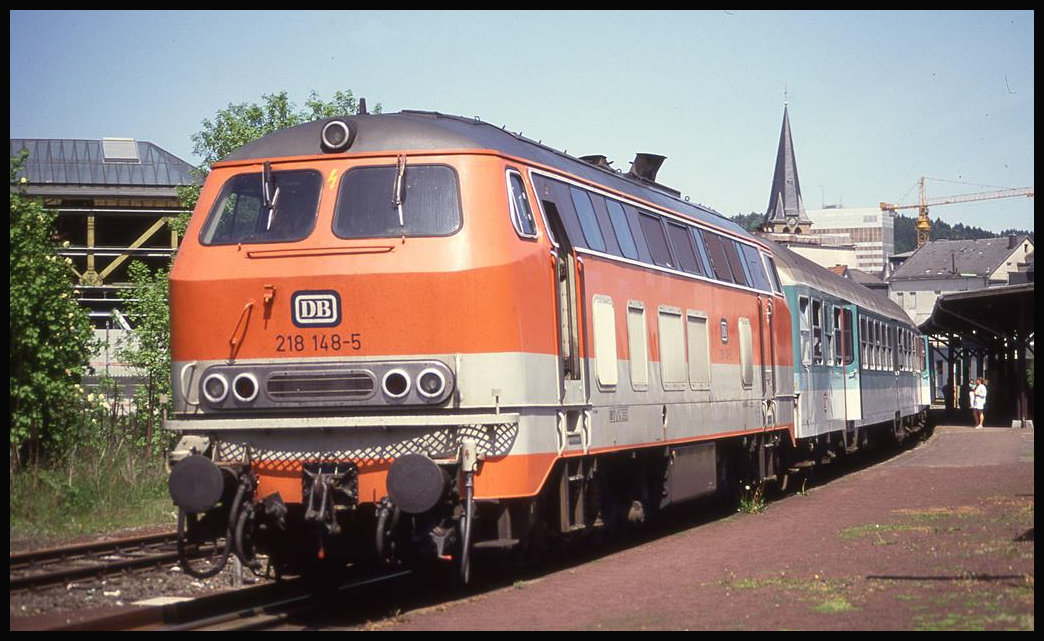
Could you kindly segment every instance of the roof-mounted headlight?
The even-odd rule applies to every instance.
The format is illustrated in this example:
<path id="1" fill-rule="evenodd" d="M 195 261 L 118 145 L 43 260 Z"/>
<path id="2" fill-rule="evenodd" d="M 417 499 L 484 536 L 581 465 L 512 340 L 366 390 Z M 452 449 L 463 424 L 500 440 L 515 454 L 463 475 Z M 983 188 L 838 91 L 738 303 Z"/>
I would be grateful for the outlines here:
<path id="1" fill-rule="evenodd" d="M 351 145 L 355 136 L 355 128 L 353 123 L 345 120 L 336 119 L 330 121 L 323 126 L 321 133 L 321 147 L 325 153 L 338 153 L 347 150 Z"/>

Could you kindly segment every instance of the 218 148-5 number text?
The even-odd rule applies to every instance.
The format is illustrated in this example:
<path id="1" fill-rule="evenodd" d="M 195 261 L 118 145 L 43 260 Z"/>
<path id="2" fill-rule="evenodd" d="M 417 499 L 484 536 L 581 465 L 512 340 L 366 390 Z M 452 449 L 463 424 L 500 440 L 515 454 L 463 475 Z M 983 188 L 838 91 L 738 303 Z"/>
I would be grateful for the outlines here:
<path id="1" fill-rule="evenodd" d="M 276 352 L 301 352 L 305 351 L 324 352 L 357 351 L 362 348 L 361 333 L 344 334 L 330 333 L 295 334 L 280 334 L 276 336 Z"/>

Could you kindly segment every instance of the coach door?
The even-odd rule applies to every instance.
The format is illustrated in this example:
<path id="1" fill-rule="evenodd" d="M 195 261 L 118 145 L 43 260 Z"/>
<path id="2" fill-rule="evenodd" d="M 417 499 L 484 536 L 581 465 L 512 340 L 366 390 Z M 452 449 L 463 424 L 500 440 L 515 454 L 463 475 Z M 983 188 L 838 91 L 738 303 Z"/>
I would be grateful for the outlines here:
<path id="1" fill-rule="evenodd" d="M 928 354 L 930 354 L 927 336 L 922 336 L 917 338 L 920 374 L 920 387 L 919 404 L 924 407 L 932 404 L 932 394 L 930 377 L 931 371 L 931 361 Z"/>
<path id="2" fill-rule="evenodd" d="M 857 315 L 855 305 L 845 305 L 841 314 L 842 330 L 841 348 L 844 371 L 845 417 L 847 421 L 857 421 L 862 419 L 862 407 L 860 361 L 861 355 L 857 347 L 861 340 L 858 331 L 859 327 L 856 322 Z"/>

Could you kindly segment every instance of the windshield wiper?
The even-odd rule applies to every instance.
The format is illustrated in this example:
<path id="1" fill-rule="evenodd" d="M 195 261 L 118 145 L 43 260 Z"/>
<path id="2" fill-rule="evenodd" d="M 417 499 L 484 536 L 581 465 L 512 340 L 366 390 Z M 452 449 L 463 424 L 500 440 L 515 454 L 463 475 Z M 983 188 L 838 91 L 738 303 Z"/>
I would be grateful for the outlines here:
<path id="1" fill-rule="evenodd" d="M 400 227 L 404 227 L 403 203 L 404 197 L 403 191 L 405 186 L 404 183 L 404 177 L 406 166 L 406 155 L 399 155 L 397 161 L 396 175 L 393 187 L 393 204 L 397 209 Z"/>
<path id="2" fill-rule="evenodd" d="M 263 210 L 267 210 L 266 231 L 270 231 L 276 213 L 277 203 L 280 191 L 279 187 L 275 186 L 270 163 L 266 161 L 263 166 L 262 187 L 262 204 Z"/>

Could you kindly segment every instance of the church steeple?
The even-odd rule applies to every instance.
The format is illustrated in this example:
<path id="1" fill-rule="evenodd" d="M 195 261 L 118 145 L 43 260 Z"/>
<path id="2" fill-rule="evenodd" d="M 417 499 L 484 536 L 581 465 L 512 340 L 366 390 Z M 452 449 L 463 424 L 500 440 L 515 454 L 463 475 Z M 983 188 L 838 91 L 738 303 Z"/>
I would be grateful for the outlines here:
<path id="1" fill-rule="evenodd" d="M 774 176 L 767 210 L 765 215 L 763 227 L 765 231 L 776 233 L 808 233 L 812 224 L 806 213 L 802 199 L 790 127 L 787 104 L 785 100 L 783 123 L 777 153 Z"/>

